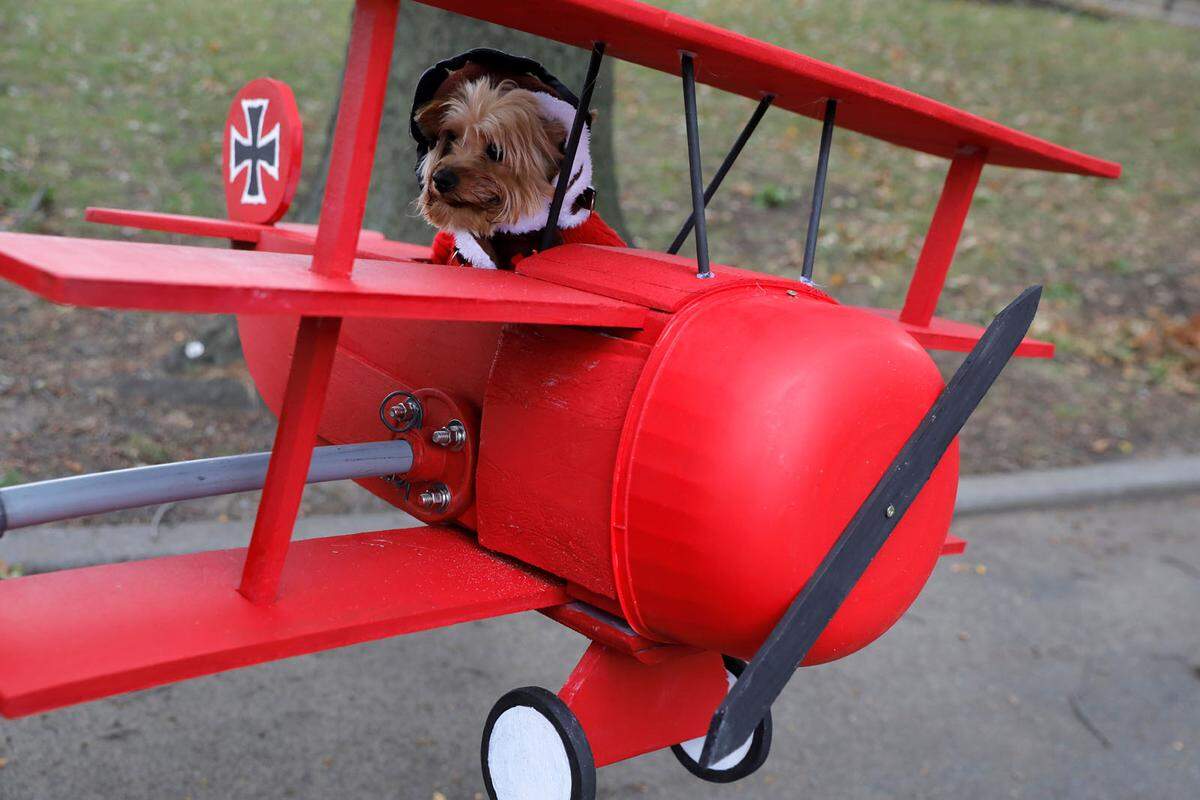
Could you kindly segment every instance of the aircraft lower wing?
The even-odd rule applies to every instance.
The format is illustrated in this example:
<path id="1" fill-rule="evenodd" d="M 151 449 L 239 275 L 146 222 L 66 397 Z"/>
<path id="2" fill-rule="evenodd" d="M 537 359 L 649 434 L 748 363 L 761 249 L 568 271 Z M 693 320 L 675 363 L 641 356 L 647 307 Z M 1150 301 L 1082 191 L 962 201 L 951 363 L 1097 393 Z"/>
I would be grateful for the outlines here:
<path id="1" fill-rule="evenodd" d="M 298 316 L 369 317 L 529 323 L 641 328 L 647 311 L 636 305 L 509 272 L 450 267 L 413 261 L 356 260 L 352 277 L 331 277 L 310 271 L 311 256 L 300 254 L 126 242 L 0 232 L 0 276 L 55 302 L 77 306 L 198 313 L 282 314 Z"/>
<path id="2" fill-rule="evenodd" d="M 88 207 L 85 212 L 85 220 L 92 223 L 134 228 L 190 236 L 227 239 L 241 242 L 258 243 L 263 234 L 275 230 L 274 226 L 235 220 L 156 212 L 94 207 Z"/>
<path id="3" fill-rule="evenodd" d="M 268 661 L 469 621 L 559 605 L 569 600 L 560 582 L 480 548 L 472 536 L 448 528 L 428 527 L 297 541 L 292 544 L 279 600 L 271 606 L 253 605 L 236 592 L 246 550 L 215 551 L 34 575 L 0 582 L 0 715 L 16 717 Z"/>

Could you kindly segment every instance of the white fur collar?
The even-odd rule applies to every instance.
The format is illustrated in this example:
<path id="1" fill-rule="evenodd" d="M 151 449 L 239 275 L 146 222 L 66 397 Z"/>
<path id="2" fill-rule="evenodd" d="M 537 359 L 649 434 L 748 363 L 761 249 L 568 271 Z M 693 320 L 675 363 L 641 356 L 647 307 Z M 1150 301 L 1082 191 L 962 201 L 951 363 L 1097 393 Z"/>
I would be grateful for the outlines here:
<path id="1" fill-rule="evenodd" d="M 576 228 L 589 218 L 591 210 L 585 207 L 575 210 L 574 206 L 582 194 L 592 186 L 593 171 L 590 150 L 590 124 L 584 124 L 572 171 L 572 175 L 558 219 L 558 228 L 563 229 Z M 474 267 L 486 269 L 497 269 L 496 264 L 469 232 L 452 230 L 458 253 Z M 565 101 L 544 92 L 534 94 L 546 114 L 563 125 L 569 134 L 575 114 L 575 108 Z M 513 224 L 497 227 L 499 233 L 521 234 L 543 229 L 548 221 L 550 200 L 539 212 L 522 218 Z M 557 175 L 551 182 L 557 184 Z"/>

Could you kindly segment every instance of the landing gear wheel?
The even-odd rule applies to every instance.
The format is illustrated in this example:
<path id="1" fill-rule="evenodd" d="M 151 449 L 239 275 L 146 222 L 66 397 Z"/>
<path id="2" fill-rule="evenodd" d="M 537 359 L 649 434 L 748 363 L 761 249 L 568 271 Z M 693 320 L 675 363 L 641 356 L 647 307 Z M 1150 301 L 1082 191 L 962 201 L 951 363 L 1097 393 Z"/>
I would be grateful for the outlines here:
<path id="1" fill-rule="evenodd" d="M 596 770 L 591 750 L 581 725 L 567 705 L 554 694 L 539 687 L 526 687 L 513 690 L 502 697 L 490 711 L 483 731 L 481 757 L 485 787 L 490 800 L 594 800 L 596 792 Z"/>
<path id="2" fill-rule="evenodd" d="M 772 719 L 769 711 L 751 736 L 735 751 L 707 769 L 701 768 L 699 762 L 706 737 L 701 737 L 673 746 L 671 750 L 681 764 L 692 774 L 705 781 L 715 783 L 731 783 L 750 776 L 765 763 L 769 754 L 772 736 Z M 731 689 L 745 666 L 743 662 L 726 657 L 727 678 Z"/>

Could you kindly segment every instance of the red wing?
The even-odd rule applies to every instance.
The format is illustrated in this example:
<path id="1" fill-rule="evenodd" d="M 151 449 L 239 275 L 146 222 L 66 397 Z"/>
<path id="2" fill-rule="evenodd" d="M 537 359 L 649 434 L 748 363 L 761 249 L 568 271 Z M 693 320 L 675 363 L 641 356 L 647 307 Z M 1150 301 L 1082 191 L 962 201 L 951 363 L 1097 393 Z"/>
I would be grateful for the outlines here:
<path id="1" fill-rule="evenodd" d="M 984 331 L 984 327 L 937 317 L 932 318 L 928 326 L 923 326 L 900 321 L 898 310 L 867 307 L 863 307 L 864 310 L 895 320 L 925 349 L 961 352 L 969 352 L 979 340 Z M 1026 337 L 1013 354 L 1018 357 L 1050 359 L 1054 357 L 1055 347 L 1053 343 Z"/>
<path id="2" fill-rule="evenodd" d="M 80 306 L 161 311 L 430 319 L 497 322 L 514 322 L 636 328 L 642 325 L 646 311 L 638 306 L 508 272 L 450 267 L 410 261 L 356 260 L 352 277 L 329 277 L 310 271 L 310 255 L 4 233 L 0 235 L 0 275 L 54 302 Z"/>
<path id="3" fill-rule="evenodd" d="M 471 536 L 446 528 L 419 528 L 298 541 L 291 545 L 279 601 L 269 606 L 255 606 L 236 592 L 245 557 L 245 549 L 218 551 L 48 573 L 0 582 L 0 629 L 5 633 L 0 651 L 0 714 L 16 717 L 113 695 L 259 663 L 437 627 L 562 604 L 568 599 L 560 583 L 480 548 Z"/>
<path id="4" fill-rule="evenodd" d="M 964 554 L 967 546 L 967 541 L 959 537 L 948 534 L 942 546 L 940 556 L 959 555 Z"/>
<path id="5" fill-rule="evenodd" d="M 245 242 L 258 243 L 263 232 L 274 230 L 274 226 L 233 220 L 154 212 L 95 207 L 89 207 L 85 212 L 85 220 L 94 223 L 166 232 L 182 235 L 226 239 Z"/>
<path id="6" fill-rule="evenodd" d="M 418 0 L 423 3 L 590 50 L 595 42 L 605 42 L 606 52 L 616 58 L 679 76 L 681 52 L 694 54 L 698 82 L 757 100 L 767 93 L 775 95 L 775 106 L 818 119 L 828 98 L 842 101 L 837 113 L 837 125 L 902 146 L 950 158 L 969 145 L 987 149 L 989 164 L 1066 172 L 1114 178 L 1120 174 L 1120 165 L 1075 151 L 872 78 L 733 32 L 634 0 L 527 0 L 517 3 L 500 3 L 493 0 Z"/>
<path id="7" fill-rule="evenodd" d="M 265 249 L 287 252 L 310 252 L 316 240 L 317 226 L 308 224 L 279 222 L 271 226 L 228 219 L 201 217 L 158 212 L 95 207 L 89 207 L 85 213 L 85 219 L 93 223 L 165 232 L 186 236 L 223 239 L 252 243 L 285 240 L 298 247 L 293 250 L 271 247 Z M 360 232 L 357 254 L 358 258 L 402 261 L 429 259 L 430 246 L 388 240 L 378 231 L 365 229 Z"/>

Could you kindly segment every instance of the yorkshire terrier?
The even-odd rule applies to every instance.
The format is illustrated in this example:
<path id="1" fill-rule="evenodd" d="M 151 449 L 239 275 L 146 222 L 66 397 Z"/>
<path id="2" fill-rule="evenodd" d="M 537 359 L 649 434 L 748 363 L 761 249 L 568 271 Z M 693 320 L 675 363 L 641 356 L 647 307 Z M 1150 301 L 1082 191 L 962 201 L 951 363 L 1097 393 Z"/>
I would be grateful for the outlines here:
<path id="1" fill-rule="evenodd" d="M 441 72 L 422 78 L 411 122 L 419 153 L 417 172 L 422 189 L 415 205 L 423 218 L 440 231 L 433 245 L 433 262 L 464 264 L 482 268 L 510 269 L 537 249 L 546 223 L 575 109 L 573 95 L 534 62 L 491 51 L 474 51 L 437 66 Z M 624 246 L 620 238 L 593 210 L 595 191 L 591 188 L 590 126 L 593 114 L 585 124 L 557 229 L 559 241 Z"/>

